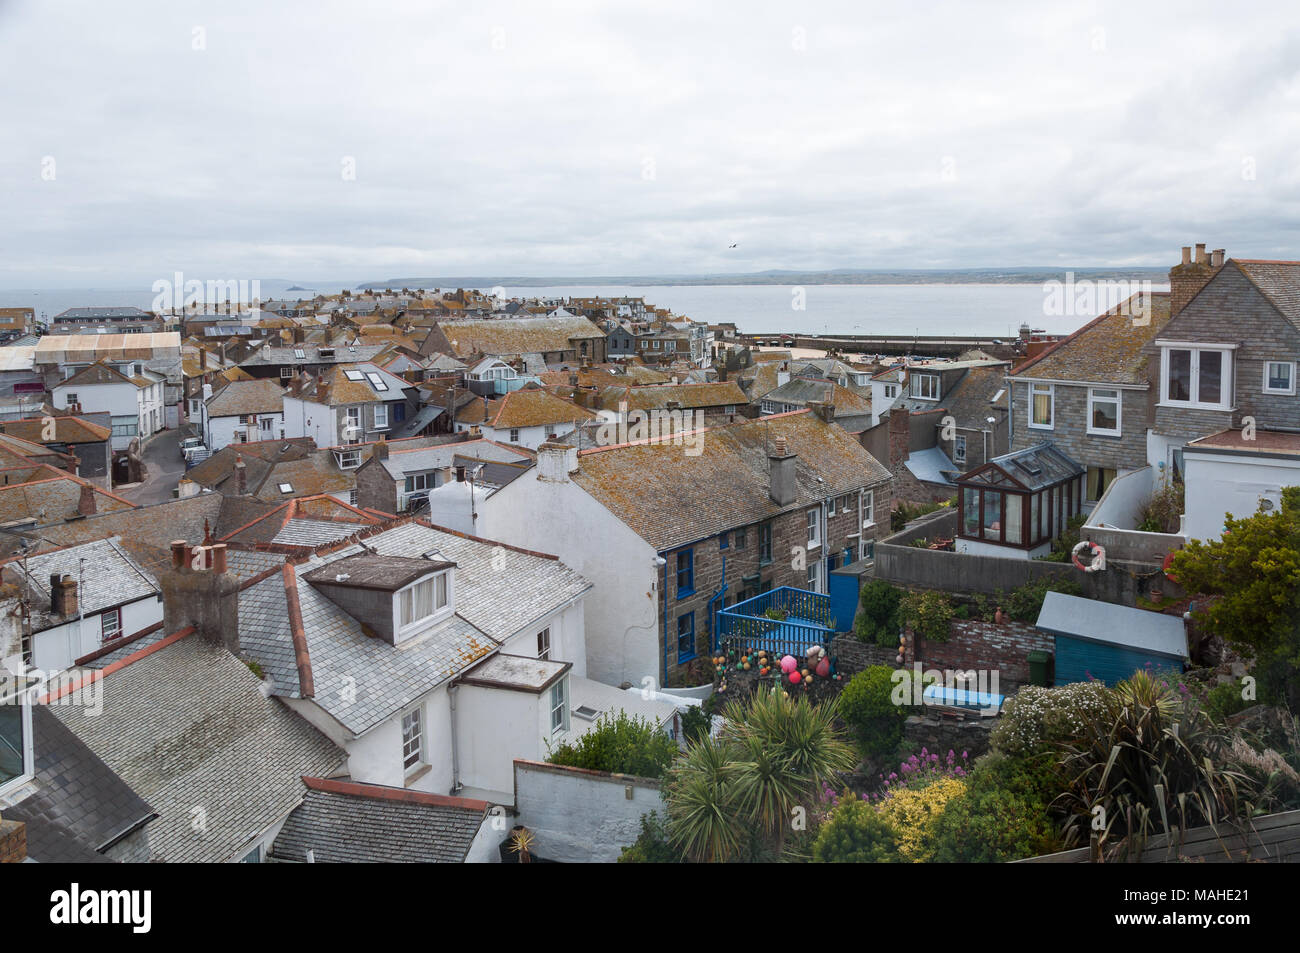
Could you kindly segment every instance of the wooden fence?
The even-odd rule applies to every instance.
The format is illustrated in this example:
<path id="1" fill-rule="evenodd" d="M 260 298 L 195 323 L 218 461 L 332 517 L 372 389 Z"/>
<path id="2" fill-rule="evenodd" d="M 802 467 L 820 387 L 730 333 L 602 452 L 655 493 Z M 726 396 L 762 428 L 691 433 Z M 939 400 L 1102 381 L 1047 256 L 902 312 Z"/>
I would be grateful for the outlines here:
<path id="1" fill-rule="evenodd" d="M 1300 811 L 1291 811 L 1259 817 L 1253 820 L 1244 836 L 1225 824 L 1220 824 L 1218 834 L 1209 826 L 1188 830 L 1180 843 L 1177 838 L 1160 835 L 1150 839 L 1140 858 L 1127 861 L 1138 863 L 1173 863 L 1177 862 L 1232 863 L 1259 861 L 1278 863 L 1300 862 Z M 1024 859 L 1018 863 L 1090 863 L 1090 847 Z"/>

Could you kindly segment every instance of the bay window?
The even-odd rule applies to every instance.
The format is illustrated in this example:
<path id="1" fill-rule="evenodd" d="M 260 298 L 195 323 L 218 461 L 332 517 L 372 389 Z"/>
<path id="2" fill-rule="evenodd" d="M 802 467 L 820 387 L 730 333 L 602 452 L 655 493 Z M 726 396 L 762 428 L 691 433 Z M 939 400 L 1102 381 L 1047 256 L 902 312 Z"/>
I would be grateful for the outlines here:
<path id="1" fill-rule="evenodd" d="M 1162 403 L 1227 411 L 1232 406 L 1232 348 L 1224 347 L 1206 348 L 1187 345 L 1163 345 L 1162 350 Z"/>

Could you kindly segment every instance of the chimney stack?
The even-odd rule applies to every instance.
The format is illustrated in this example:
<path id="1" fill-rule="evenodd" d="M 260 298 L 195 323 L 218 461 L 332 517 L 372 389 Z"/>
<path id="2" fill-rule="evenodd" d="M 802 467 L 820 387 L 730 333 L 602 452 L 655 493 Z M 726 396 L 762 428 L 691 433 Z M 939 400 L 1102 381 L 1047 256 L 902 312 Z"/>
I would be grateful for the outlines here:
<path id="1" fill-rule="evenodd" d="M 385 439 L 381 438 L 375 445 L 372 450 L 372 458 L 381 461 L 389 458 L 389 448 Z"/>
<path id="2" fill-rule="evenodd" d="M 96 500 L 94 487 L 88 484 L 83 484 L 80 488 L 80 494 L 77 508 L 77 512 L 81 517 L 96 515 Z"/>
<path id="3" fill-rule="evenodd" d="M 538 479 L 546 482 L 565 483 L 569 481 L 569 476 L 579 469 L 577 447 L 557 442 L 545 442 L 539 446 L 537 459 Z"/>
<path id="4" fill-rule="evenodd" d="M 79 609 L 79 595 L 77 579 L 70 575 L 64 575 L 55 573 L 50 576 L 51 608 L 52 613 L 67 618 L 77 616 Z"/>
<path id="5" fill-rule="evenodd" d="M 164 611 L 164 631 L 170 634 L 191 625 L 195 627 L 199 636 L 207 641 L 223 646 L 235 655 L 239 654 L 238 617 L 239 580 L 227 571 L 226 545 L 222 543 L 192 546 L 183 540 L 172 541 L 172 569 L 160 575 L 159 582 L 163 593 Z"/>
<path id="6" fill-rule="evenodd" d="M 246 465 L 242 459 L 242 455 L 237 454 L 236 460 L 234 466 L 236 481 L 236 493 L 241 496 L 247 494 L 247 488 Z"/>
<path id="7" fill-rule="evenodd" d="M 1211 256 L 1211 267 L 1218 268 L 1224 264 L 1225 258 L 1225 249 L 1217 249 L 1212 251 Z"/>
<path id="8" fill-rule="evenodd" d="M 1173 267 L 1170 271 L 1170 306 L 1171 316 L 1177 315 L 1193 299 L 1215 274 L 1216 269 L 1222 265 L 1222 250 L 1216 250 L 1215 255 L 1218 264 L 1213 264 L 1206 252 L 1206 243 L 1197 243 L 1195 247 L 1194 260 L 1190 249 L 1184 245 L 1182 249 L 1182 263 Z"/>
<path id="9" fill-rule="evenodd" d="M 797 455 L 788 452 L 785 437 L 777 436 L 769 453 L 769 496 L 778 506 L 786 506 L 794 502 L 797 494 L 796 477 L 796 465 Z"/>

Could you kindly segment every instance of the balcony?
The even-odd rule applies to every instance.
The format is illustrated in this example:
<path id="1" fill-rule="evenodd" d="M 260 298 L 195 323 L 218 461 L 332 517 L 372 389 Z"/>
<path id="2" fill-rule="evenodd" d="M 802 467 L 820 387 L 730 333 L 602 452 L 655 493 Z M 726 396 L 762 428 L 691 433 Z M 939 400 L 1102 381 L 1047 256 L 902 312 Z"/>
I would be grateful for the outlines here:
<path id="1" fill-rule="evenodd" d="M 780 587 L 719 611 L 714 651 L 724 648 L 736 648 L 741 654 L 764 649 L 779 656 L 789 654 L 801 659 L 808 647 L 815 644 L 826 644 L 835 631 L 838 620 L 831 617 L 831 601 L 830 596 L 791 587 Z M 854 620 L 844 620 L 846 628 Z"/>

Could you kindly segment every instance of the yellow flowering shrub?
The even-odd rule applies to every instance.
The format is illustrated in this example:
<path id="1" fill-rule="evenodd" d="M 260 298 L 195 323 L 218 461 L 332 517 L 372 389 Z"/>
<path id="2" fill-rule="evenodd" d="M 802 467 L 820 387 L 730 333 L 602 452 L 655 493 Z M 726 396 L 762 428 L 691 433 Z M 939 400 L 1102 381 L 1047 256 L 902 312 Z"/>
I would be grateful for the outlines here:
<path id="1" fill-rule="evenodd" d="M 878 811 L 897 831 L 899 838 L 899 853 L 904 862 L 926 862 L 932 859 L 936 847 L 935 827 L 948 801 L 964 793 L 966 786 L 965 780 L 955 778 L 941 778 L 919 789 L 897 789 L 879 803 Z"/>

